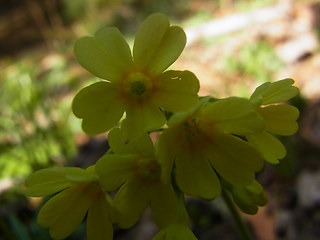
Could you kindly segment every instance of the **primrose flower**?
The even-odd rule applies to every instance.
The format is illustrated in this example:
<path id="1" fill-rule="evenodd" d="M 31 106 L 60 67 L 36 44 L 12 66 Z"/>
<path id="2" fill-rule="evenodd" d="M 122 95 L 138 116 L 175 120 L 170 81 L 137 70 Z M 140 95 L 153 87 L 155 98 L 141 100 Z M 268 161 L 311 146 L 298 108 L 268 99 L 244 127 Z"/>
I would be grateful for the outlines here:
<path id="1" fill-rule="evenodd" d="M 259 115 L 263 117 L 266 123 L 264 129 L 257 133 L 246 135 L 247 140 L 259 149 L 266 161 L 275 164 L 279 163 L 279 159 L 285 158 L 286 150 L 282 143 L 275 137 L 272 134 L 287 136 L 292 135 L 298 130 L 298 125 L 296 121 L 300 115 L 298 109 L 293 106 L 286 104 L 278 104 L 292 98 L 298 94 L 298 89 L 292 85 L 295 81 L 291 79 L 285 79 L 272 83 L 268 82 L 263 84 L 257 88 L 250 98 L 250 99 L 256 107 L 256 110 Z"/>
<path id="2" fill-rule="evenodd" d="M 242 212 L 252 215 L 257 214 L 258 210 L 259 205 L 261 207 L 266 205 L 268 201 L 267 195 L 266 195 L 262 186 L 255 180 L 249 185 L 244 187 L 241 187 L 229 184 L 224 181 L 223 184 L 227 188 L 229 189 L 235 202 Z"/>
<path id="3" fill-rule="evenodd" d="M 169 181 L 172 169 L 174 170 L 176 183 L 181 190 L 186 193 L 193 196 L 198 196 L 205 199 L 212 199 L 218 196 L 221 192 L 220 177 L 237 186 L 247 186 L 253 181 L 255 172 L 261 169 L 263 165 L 263 160 L 259 152 L 250 144 L 235 135 L 241 136 L 259 131 L 264 128 L 264 121 L 256 112 L 252 103 L 246 99 L 232 97 L 220 100 L 210 103 L 206 98 L 199 101 L 197 105 L 187 112 L 178 113 L 172 116 L 168 123 L 169 128 L 162 133 L 159 138 L 156 147 L 159 160 L 162 167 L 162 178 L 164 182 Z"/>
<path id="4" fill-rule="evenodd" d="M 93 37 L 84 37 L 77 40 L 74 47 L 74 52 L 79 63 L 92 74 L 108 81 L 100 81 L 82 89 L 75 97 L 73 101 L 73 112 L 77 117 L 82 119 L 82 126 L 84 131 L 90 134 L 97 134 L 105 132 L 114 127 L 120 120 L 125 111 L 127 120 L 122 123 L 130 136 L 135 136 L 139 133 L 158 128 L 164 125 L 166 120 L 161 109 L 172 112 L 186 110 L 197 102 L 198 98 L 199 82 L 195 75 L 188 71 L 164 71 L 179 57 L 185 46 L 187 40 L 184 32 L 179 26 L 171 26 L 167 17 L 159 12 L 151 15 L 143 22 L 136 35 L 132 54 L 129 46 L 117 28 L 112 27 L 103 29 Z"/>
<path id="5" fill-rule="evenodd" d="M 43 205 L 38 216 L 37 221 L 40 226 L 50 229 L 50 234 L 53 239 L 64 239 L 74 232 L 83 220 L 87 213 L 87 240 L 105 240 L 112 239 L 113 233 L 113 228 L 110 219 L 110 212 L 111 208 L 106 199 L 106 195 L 99 185 L 96 174 L 94 172 L 94 167 L 90 167 L 85 170 L 73 167 L 66 167 L 64 168 L 50 168 L 37 171 L 27 178 L 26 183 L 26 194 L 34 197 L 47 196 L 59 192 Z"/>
<path id="6" fill-rule="evenodd" d="M 154 155 L 153 144 L 149 136 L 145 134 L 140 137 L 133 140 L 126 139 L 122 129 L 116 128 L 111 130 L 108 136 L 110 146 L 114 154 L 107 154 L 97 161 L 96 170 L 99 177 L 99 181 L 104 188 L 111 192 L 118 190 L 112 202 L 115 214 L 113 218 L 120 228 L 128 228 L 134 225 L 138 220 L 148 205 L 150 205 L 154 220 L 160 228 L 167 226 L 176 215 L 177 198 L 171 183 L 164 184 L 160 180 L 161 169 Z"/>

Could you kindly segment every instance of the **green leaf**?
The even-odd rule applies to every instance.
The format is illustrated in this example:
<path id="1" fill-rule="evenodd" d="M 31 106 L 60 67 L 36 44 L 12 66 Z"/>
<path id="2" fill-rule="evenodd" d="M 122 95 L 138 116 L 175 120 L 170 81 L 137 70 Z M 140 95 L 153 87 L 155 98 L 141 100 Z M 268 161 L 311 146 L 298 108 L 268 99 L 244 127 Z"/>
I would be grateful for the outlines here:
<path id="1" fill-rule="evenodd" d="M 116 86 L 110 83 L 101 81 L 93 84 L 80 90 L 74 98 L 72 105 L 72 109 L 75 115 L 79 118 L 83 119 L 82 124 L 83 130 L 89 134 L 98 134 L 107 131 L 113 127 L 118 123 L 124 112 L 125 106 L 121 99 L 119 95 L 119 91 Z"/>
<path id="2" fill-rule="evenodd" d="M 297 108 L 290 105 L 285 104 L 281 104 L 279 105 L 272 105 L 260 108 L 257 110 L 260 115 L 265 119 L 266 125 L 266 130 L 271 132 L 272 133 L 286 136 L 294 134 L 298 129 L 298 125 L 296 121 L 297 120 L 299 116 L 299 112 Z"/>
<path id="3" fill-rule="evenodd" d="M 197 103 L 198 99 L 199 81 L 195 75 L 191 72 L 187 71 L 168 71 L 159 75 L 156 80 L 157 88 L 152 98 L 158 105 L 168 111 L 173 112 L 183 111 L 186 110 Z"/>
<path id="4" fill-rule="evenodd" d="M 279 159 L 280 159 L 284 158 L 286 154 L 286 150 L 282 143 L 276 138 L 270 134 L 264 131 L 263 132 L 251 135 L 246 136 L 247 139 L 249 143 L 253 144 L 261 153 L 265 159 L 267 161 L 273 164 L 275 164 L 279 163 Z"/>

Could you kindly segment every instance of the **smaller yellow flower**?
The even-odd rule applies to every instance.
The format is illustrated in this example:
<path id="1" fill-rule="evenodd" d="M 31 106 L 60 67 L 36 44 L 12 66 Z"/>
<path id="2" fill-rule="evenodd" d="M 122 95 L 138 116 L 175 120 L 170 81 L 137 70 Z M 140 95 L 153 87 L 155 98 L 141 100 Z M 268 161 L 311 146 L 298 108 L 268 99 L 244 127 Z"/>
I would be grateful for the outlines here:
<path id="1" fill-rule="evenodd" d="M 27 178 L 26 183 L 26 195 L 35 197 L 46 196 L 59 192 L 43 205 L 38 216 L 37 221 L 40 226 L 45 228 L 49 228 L 50 232 L 50 236 L 54 239 L 64 239 L 74 232 L 83 220 L 87 213 L 87 240 L 111 240 L 113 237 L 113 230 L 110 218 L 111 207 L 106 199 L 106 194 L 101 188 L 97 180 L 97 176 L 94 172 L 94 167 L 90 167 L 85 170 L 79 168 L 69 167 L 64 168 L 50 168 L 37 171 Z"/>
<path id="2" fill-rule="evenodd" d="M 292 86 L 295 80 L 289 79 L 285 79 L 271 83 L 265 83 L 258 87 L 252 95 L 250 99 L 256 107 L 256 111 L 265 121 L 265 127 L 262 131 L 252 134 L 246 135 L 247 140 L 255 146 L 262 154 L 266 161 L 275 164 L 279 163 L 279 159 L 285 158 L 286 150 L 282 143 L 275 137 L 271 134 L 286 136 L 293 135 L 298 129 L 297 120 L 299 116 L 299 112 L 298 109 L 290 105 L 282 103 L 292 98 L 298 94 L 298 89 L 294 86 Z"/>
<path id="3" fill-rule="evenodd" d="M 158 157 L 162 167 L 162 178 L 164 182 L 170 180 L 172 170 L 174 170 L 176 183 L 182 191 L 192 196 L 197 196 L 206 199 L 212 199 L 220 195 L 221 191 L 220 181 L 220 177 L 235 185 L 246 186 L 253 181 L 255 172 L 259 171 L 263 165 L 263 161 L 258 151 L 250 144 L 235 135 L 241 136 L 259 131 L 264 128 L 264 121 L 255 111 L 253 104 L 248 99 L 234 98 L 227 98 L 210 103 L 207 99 L 203 99 L 192 109 L 187 112 L 178 113 L 172 116 L 168 123 L 169 128 L 162 133 L 158 140 L 156 148 Z"/>
<path id="4" fill-rule="evenodd" d="M 167 226 L 176 215 L 177 198 L 171 183 L 162 183 L 160 180 L 161 168 L 154 154 L 154 149 L 153 144 L 150 138 L 146 133 L 132 140 L 127 139 L 122 129 L 115 128 L 108 134 L 109 143 L 113 153 L 109 153 L 99 159 L 96 165 L 96 171 L 99 177 L 99 181 L 106 191 L 117 191 L 112 202 L 114 209 L 114 213 L 113 218 L 120 228 L 128 228 L 134 225 L 139 219 L 146 208 L 150 205 L 153 217 L 157 225 L 161 228 Z"/>

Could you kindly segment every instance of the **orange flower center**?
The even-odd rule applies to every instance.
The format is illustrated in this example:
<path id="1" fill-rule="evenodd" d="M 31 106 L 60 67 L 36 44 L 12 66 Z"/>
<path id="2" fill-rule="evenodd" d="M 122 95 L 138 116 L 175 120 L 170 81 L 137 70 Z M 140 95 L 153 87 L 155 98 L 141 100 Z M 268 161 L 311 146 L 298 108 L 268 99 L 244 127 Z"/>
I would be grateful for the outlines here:
<path id="1" fill-rule="evenodd" d="M 150 158 L 143 158 L 138 160 L 138 174 L 141 178 L 153 180 L 158 179 L 160 175 L 160 166 L 154 159 Z"/>

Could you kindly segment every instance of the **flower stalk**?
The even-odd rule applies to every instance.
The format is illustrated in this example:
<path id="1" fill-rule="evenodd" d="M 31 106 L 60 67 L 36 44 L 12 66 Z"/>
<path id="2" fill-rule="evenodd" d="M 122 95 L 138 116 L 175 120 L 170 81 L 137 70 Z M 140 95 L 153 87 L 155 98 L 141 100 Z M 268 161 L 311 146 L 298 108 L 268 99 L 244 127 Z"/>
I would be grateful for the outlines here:
<path id="1" fill-rule="evenodd" d="M 221 194 L 222 198 L 228 209 L 235 225 L 242 240 L 254 240 L 254 239 L 248 228 L 248 227 L 241 216 L 234 203 L 226 190 L 223 189 Z"/>

